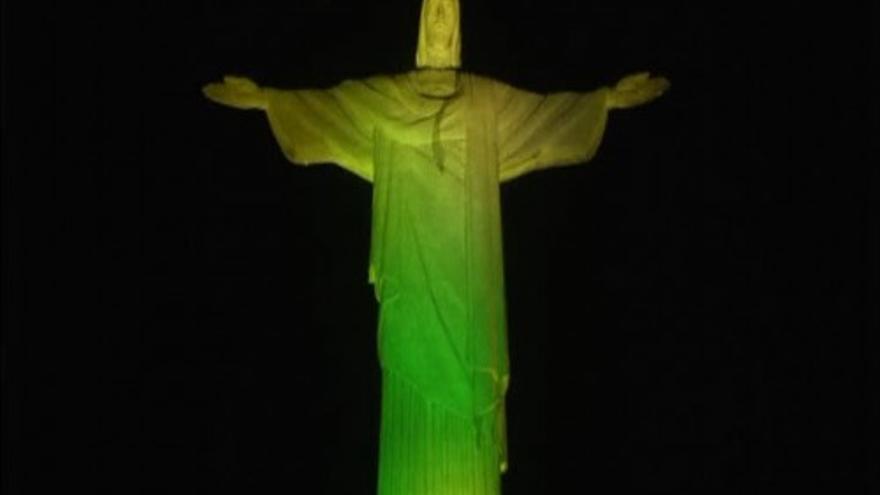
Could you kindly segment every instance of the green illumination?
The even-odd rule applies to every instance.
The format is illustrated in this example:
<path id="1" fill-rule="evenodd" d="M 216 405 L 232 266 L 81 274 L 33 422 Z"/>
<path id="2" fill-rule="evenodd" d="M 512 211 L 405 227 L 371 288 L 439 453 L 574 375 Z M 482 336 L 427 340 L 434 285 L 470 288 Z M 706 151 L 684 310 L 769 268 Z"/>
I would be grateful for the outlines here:
<path id="1" fill-rule="evenodd" d="M 273 133 L 286 157 L 295 164 L 335 163 L 373 184 L 371 253 L 368 274 L 379 303 L 378 353 L 383 375 L 378 494 L 383 495 L 500 494 L 500 475 L 507 467 L 504 399 L 509 384 L 499 183 L 545 168 L 587 162 L 597 152 L 610 109 L 631 107 L 655 99 L 668 88 L 668 81 L 642 73 L 624 78 L 616 86 L 584 93 L 564 92 L 542 95 L 518 89 L 499 81 L 455 70 L 460 64 L 459 8 L 456 0 L 424 0 L 416 71 L 344 82 L 330 89 L 288 90 L 261 87 L 246 78 L 229 76 L 204 88 L 205 96 L 228 107 L 265 110 Z"/>

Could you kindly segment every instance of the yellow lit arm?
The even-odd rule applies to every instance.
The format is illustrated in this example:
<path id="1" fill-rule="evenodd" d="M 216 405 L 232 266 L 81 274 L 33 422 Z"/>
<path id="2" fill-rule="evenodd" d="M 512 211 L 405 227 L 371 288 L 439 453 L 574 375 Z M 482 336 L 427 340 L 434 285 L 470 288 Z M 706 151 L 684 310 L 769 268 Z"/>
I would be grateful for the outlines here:
<path id="1" fill-rule="evenodd" d="M 662 77 L 652 77 L 647 71 L 625 77 L 612 88 L 602 88 L 588 93 L 562 92 L 543 95 L 521 90 L 499 83 L 497 120 L 498 130 L 500 179 L 504 181 L 513 179 L 529 172 L 545 168 L 586 162 L 592 158 L 600 145 L 610 110 L 630 108 L 653 101 L 667 91 L 670 86 L 669 81 Z"/>
<path id="2" fill-rule="evenodd" d="M 213 101 L 237 109 L 258 109 L 266 112 L 273 132 L 284 154 L 291 162 L 302 165 L 321 163 L 334 163 L 368 181 L 372 181 L 373 172 L 372 155 L 373 129 L 376 119 L 384 104 L 367 82 L 347 81 L 330 89 L 285 90 L 260 86 L 245 77 L 226 76 L 223 81 L 207 84 L 202 89 L 204 95 Z"/>
<path id="3" fill-rule="evenodd" d="M 504 182 L 530 172 L 554 166 L 562 166 L 589 161 L 598 149 L 607 121 L 609 89 L 603 88 L 587 93 L 563 92 L 543 95 L 517 89 L 498 83 L 501 87 L 498 96 L 499 109 L 497 115 L 499 154 L 499 177 Z"/>
<path id="4" fill-rule="evenodd" d="M 372 183 L 373 175 L 373 130 L 375 122 L 369 103 L 363 101 L 363 89 L 361 83 L 351 81 L 329 89 L 286 90 L 271 88 L 265 88 L 267 102 L 265 110 L 273 133 L 287 159 L 295 164 L 306 165 L 321 163 L 333 163 Z"/>

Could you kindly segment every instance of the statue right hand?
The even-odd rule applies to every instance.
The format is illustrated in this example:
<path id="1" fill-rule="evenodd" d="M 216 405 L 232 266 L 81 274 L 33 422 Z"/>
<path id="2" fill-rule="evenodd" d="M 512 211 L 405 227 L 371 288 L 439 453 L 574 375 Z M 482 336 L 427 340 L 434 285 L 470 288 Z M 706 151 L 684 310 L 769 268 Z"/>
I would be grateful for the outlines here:
<path id="1" fill-rule="evenodd" d="M 209 99 L 218 103 L 240 109 L 266 109 L 268 105 L 268 101 L 264 90 L 258 86 L 255 82 L 245 77 L 225 76 L 222 82 L 209 83 L 202 88 L 203 94 Z"/>
<path id="2" fill-rule="evenodd" d="M 657 98 L 666 92 L 670 86 L 669 80 L 663 77 L 652 76 L 649 72 L 642 72 L 625 77 L 612 89 L 609 95 L 608 108 L 613 109 L 619 109 L 635 107 L 649 102 Z"/>

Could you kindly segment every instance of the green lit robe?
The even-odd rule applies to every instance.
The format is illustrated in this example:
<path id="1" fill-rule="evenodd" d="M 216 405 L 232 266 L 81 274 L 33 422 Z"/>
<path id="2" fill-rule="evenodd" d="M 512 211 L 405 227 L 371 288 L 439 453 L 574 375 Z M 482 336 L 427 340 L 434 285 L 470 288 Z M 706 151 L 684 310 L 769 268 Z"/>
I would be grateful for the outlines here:
<path id="1" fill-rule="evenodd" d="M 451 93 L 439 95 L 420 81 L 417 72 L 348 81 L 327 90 L 269 90 L 268 120 L 286 157 L 295 164 L 334 163 L 373 183 L 371 254 L 368 273 L 379 304 L 378 352 L 383 375 L 382 417 L 378 479 L 380 495 L 500 494 L 500 475 L 507 467 L 504 401 L 509 379 L 499 183 L 537 169 L 588 161 L 598 149 L 607 119 L 607 88 L 588 93 L 563 92 L 544 95 L 523 91 L 494 80 L 458 72 Z"/>

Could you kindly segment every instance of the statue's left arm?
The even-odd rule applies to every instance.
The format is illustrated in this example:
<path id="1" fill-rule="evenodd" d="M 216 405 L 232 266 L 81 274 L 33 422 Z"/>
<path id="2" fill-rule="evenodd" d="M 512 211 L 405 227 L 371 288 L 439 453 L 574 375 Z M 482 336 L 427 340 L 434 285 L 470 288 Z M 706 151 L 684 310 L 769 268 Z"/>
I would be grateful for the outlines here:
<path id="1" fill-rule="evenodd" d="M 521 90 L 499 83 L 496 117 L 498 130 L 499 176 L 502 181 L 510 180 L 530 172 L 556 166 L 571 165 L 588 161 L 596 154 L 602 138 L 610 110 L 628 108 L 646 103 L 662 95 L 669 87 L 669 80 L 644 73 L 626 77 L 613 87 L 604 87 L 591 92 L 558 92 L 544 95 Z"/>

